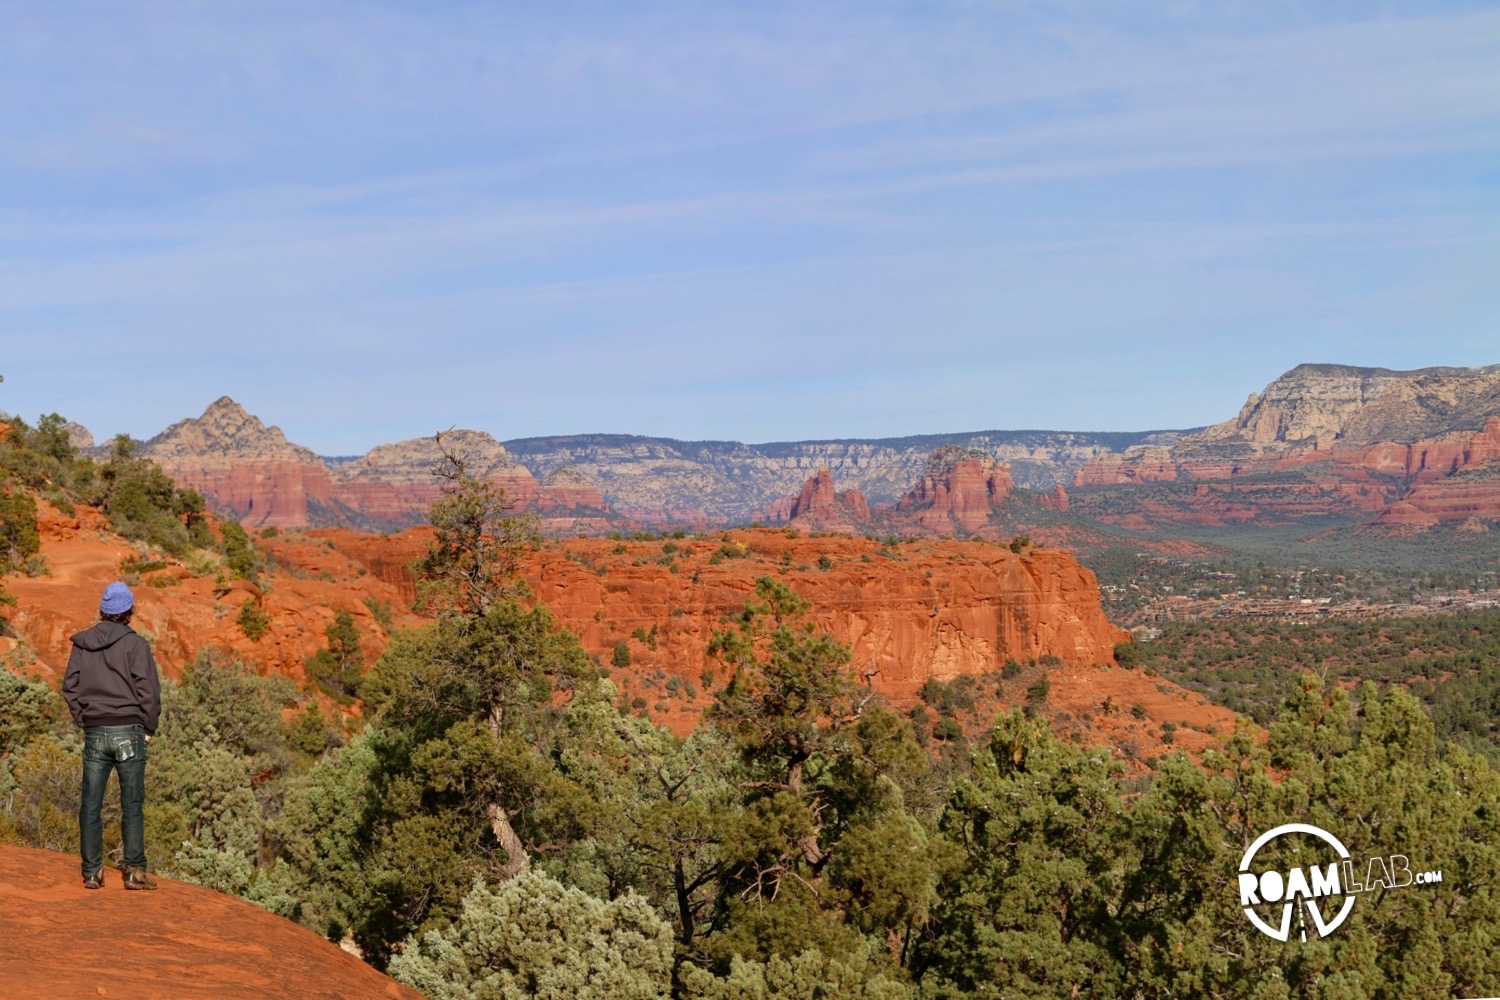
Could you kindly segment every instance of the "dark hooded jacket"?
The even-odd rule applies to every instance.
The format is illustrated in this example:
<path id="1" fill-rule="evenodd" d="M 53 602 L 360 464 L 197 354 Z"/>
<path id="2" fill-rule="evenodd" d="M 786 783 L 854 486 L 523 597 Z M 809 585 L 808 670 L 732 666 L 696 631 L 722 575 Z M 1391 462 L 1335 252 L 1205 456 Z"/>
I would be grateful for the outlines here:
<path id="1" fill-rule="evenodd" d="M 70 637 L 73 647 L 62 686 L 62 692 L 76 724 L 82 727 L 141 724 L 149 735 L 155 733 L 160 711 L 160 687 L 157 669 L 149 644 L 128 626 L 116 622 L 103 621 Z"/>

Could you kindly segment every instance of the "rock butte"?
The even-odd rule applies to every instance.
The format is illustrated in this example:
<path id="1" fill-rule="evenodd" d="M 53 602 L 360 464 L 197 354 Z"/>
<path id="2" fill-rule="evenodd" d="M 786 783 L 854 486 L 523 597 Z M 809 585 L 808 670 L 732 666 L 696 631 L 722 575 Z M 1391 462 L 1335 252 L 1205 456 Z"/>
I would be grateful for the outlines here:
<path id="1" fill-rule="evenodd" d="M 862 493 L 858 489 L 839 492 L 835 490 L 833 478 L 828 468 L 819 468 L 816 474 L 808 478 L 799 494 L 783 498 L 759 513 L 755 520 L 772 523 L 787 523 L 801 530 L 814 530 L 853 533 L 872 520 L 871 511 Z"/>
<path id="2" fill-rule="evenodd" d="M 1009 467 L 998 463 L 990 456 L 954 449 L 943 449 L 933 454 L 926 473 L 896 507 L 897 513 L 910 512 L 921 529 L 933 534 L 973 534 L 988 523 L 993 509 L 1011 490 L 1013 486 Z"/>
<path id="3" fill-rule="evenodd" d="M 140 997 L 179 1000 L 343 1000 L 356 997 L 421 1000 L 419 993 L 397 983 L 314 932 L 243 901 L 206 888 L 162 878 L 155 893 L 125 892 L 118 871 L 107 867 L 105 888 L 94 891 L 82 889 L 77 856 L 0 844 L 0 970 L 0 991 L 9 1000 L 54 1000 L 77 997 Z M 90 933 L 107 927 L 109 947 L 101 949 Z"/>

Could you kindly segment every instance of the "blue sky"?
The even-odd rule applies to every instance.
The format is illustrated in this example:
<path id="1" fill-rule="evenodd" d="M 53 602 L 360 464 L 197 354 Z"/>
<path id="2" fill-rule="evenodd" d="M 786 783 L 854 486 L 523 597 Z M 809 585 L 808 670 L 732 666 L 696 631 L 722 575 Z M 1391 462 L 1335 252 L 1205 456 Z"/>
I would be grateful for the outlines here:
<path id="1" fill-rule="evenodd" d="M 1500 364 L 1500 12 L 1493 4 L 1212 2 L 612 3 L 0 2 L 0 409 L 29 418 L 56 410 L 104 435 L 148 436 L 226 393 L 321 454 L 347 454 L 458 424 L 508 437 L 601 431 L 757 441 L 998 429 L 1132 430 L 1200 425 L 1230 417 L 1249 393 L 1301 361 L 1413 367 Z"/>

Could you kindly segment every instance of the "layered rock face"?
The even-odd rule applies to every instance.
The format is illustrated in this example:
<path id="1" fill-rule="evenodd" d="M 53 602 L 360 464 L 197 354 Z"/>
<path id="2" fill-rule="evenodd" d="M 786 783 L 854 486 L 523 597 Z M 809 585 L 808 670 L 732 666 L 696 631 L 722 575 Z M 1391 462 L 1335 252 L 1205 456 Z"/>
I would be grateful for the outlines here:
<path id="1" fill-rule="evenodd" d="M 333 482 L 325 463 L 308 449 L 290 443 L 278 427 L 268 427 L 228 397 L 222 397 L 209 406 L 200 418 L 179 421 L 146 443 L 139 453 L 152 459 L 182 487 L 195 489 L 211 501 L 216 508 L 250 525 L 288 527 L 339 523 L 339 518 L 327 512 L 334 509 Z"/>
<path id="2" fill-rule="evenodd" d="M 440 498 L 443 481 L 433 474 L 443 461 L 442 449 L 433 436 L 376 447 L 357 460 L 334 467 L 339 500 L 344 506 L 378 524 L 412 525 L 423 521 L 432 502 Z M 467 474 L 503 489 L 519 511 L 531 508 L 538 498 L 538 483 L 527 469 L 512 460 L 501 443 L 488 434 L 469 430 L 456 430 L 443 433 L 442 444 L 464 460 Z"/>
<path id="3" fill-rule="evenodd" d="M 440 496 L 443 481 L 433 474 L 443 461 L 443 452 L 434 436 L 375 447 L 359 459 L 323 460 L 304 447 L 289 443 L 280 428 L 268 427 L 226 396 L 211 404 L 201 417 L 178 422 L 143 446 L 140 453 L 153 460 L 182 487 L 196 489 L 209 499 L 214 509 L 234 517 L 249 527 L 301 527 L 347 525 L 370 529 L 404 528 L 422 522 L 432 502 Z M 528 469 L 512 459 L 502 444 L 487 433 L 460 429 L 443 433 L 443 446 L 465 459 L 467 473 L 505 490 L 518 511 L 536 511 L 560 530 L 609 530 L 604 501 L 587 478 L 573 470 L 555 471 L 549 485 L 539 484 Z"/>
<path id="4" fill-rule="evenodd" d="M 705 652 L 714 631 L 743 609 L 761 575 L 777 576 L 810 602 L 815 623 L 852 646 L 856 668 L 880 692 L 899 700 L 912 698 L 925 680 L 994 671 L 1010 658 L 1021 660 L 1050 655 L 1074 664 L 1107 664 L 1126 634 L 1104 618 L 1094 575 L 1065 551 L 1036 549 L 1023 556 L 984 542 L 910 541 L 891 553 L 875 542 L 856 537 L 792 537 L 777 529 L 749 529 L 706 540 L 614 543 L 606 540 L 569 540 L 535 554 L 525 574 L 535 593 L 601 662 L 608 663 L 615 646 L 624 642 L 632 653 L 632 667 L 617 679 L 632 691 L 643 688 L 671 701 L 643 682 L 657 668 L 695 683 L 703 672 L 717 669 Z M 342 556 L 369 567 L 371 577 L 406 596 L 412 592 L 411 560 L 424 550 L 428 535 L 420 530 L 386 538 L 330 530 L 318 533 Z M 672 701 L 672 717 L 695 722 L 701 703 Z"/>
<path id="5" fill-rule="evenodd" d="M 1109 663 L 1124 634 L 1104 619 L 1093 574 L 1062 551 L 1037 551 L 1023 557 L 984 543 L 938 542 L 902 545 L 898 560 L 873 556 L 879 545 L 860 538 L 787 538 L 782 533 L 765 530 L 731 533 L 732 541 L 745 545 L 746 557 L 709 565 L 694 553 L 692 575 L 656 565 L 610 567 L 603 577 L 560 555 L 540 560 L 530 577 L 536 592 L 590 649 L 605 654 L 637 630 L 657 629 L 657 651 L 631 646 L 642 662 L 672 663 L 689 679 L 714 666 L 703 653 L 722 616 L 737 614 L 753 594 L 754 579 L 788 559 L 791 569 L 778 574 L 811 604 L 816 623 L 853 647 L 855 668 L 879 691 L 898 700 L 912 698 L 926 680 L 995 670 L 1010 658 L 1024 660 L 1049 654 L 1080 665 Z M 568 542 L 569 551 L 604 554 L 604 543 Z M 822 555 L 833 562 L 828 572 L 794 567 L 815 566 Z"/>
<path id="6" fill-rule="evenodd" d="M 993 509 L 1013 488 L 1009 468 L 985 453 L 949 447 L 932 453 L 923 476 L 896 508 L 898 513 L 911 513 L 923 530 L 935 534 L 973 534 L 988 521 Z"/>
<path id="7" fill-rule="evenodd" d="M 1119 456 L 1091 461 L 1079 468 L 1074 477 L 1074 485 L 1079 487 L 1123 484 L 1141 482 L 1167 482 L 1177 480 L 1177 467 L 1168 448 L 1157 446 L 1140 446 L 1127 449 Z"/>
<path id="8" fill-rule="evenodd" d="M 1235 418 L 1199 431 L 1085 435 L 1060 432 L 990 432 L 862 441 L 823 441 L 756 445 L 603 435 L 500 441 L 476 431 L 449 432 L 476 458 L 472 469 L 543 519 L 544 529 L 558 536 L 644 527 L 707 529 L 748 522 L 801 523 L 822 530 L 988 535 L 993 512 L 1017 486 L 1051 496 L 1015 503 L 1006 530 L 1094 524 L 1162 532 L 1183 524 L 1283 523 L 1309 517 L 1345 517 L 1411 527 L 1489 518 L 1500 504 L 1488 477 L 1470 474 L 1500 459 L 1500 367 L 1403 371 L 1304 364 L 1254 394 Z M 142 448 L 184 486 L 196 487 L 217 508 L 253 527 L 345 525 L 386 531 L 420 523 L 440 487 L 430 473 L 439 456 L 430 438 L 380 446 L 356 459 L 320 459 L 224 397 L 197 419 L 177 423 Z M 1065 484 L 1083 492 L 1076 496 L 1052 492 Z M 1412 505 L 1384 515 L 1397 501 Z"/>
<path id="9" fill-rule="evenodd" d="M 1472 523 L 1471 528 L 1481 527 L 1484 521 L 1500 521 L 1500 459 L 1491 459 L 1471 465 L 1467 464 L 1452 476 L 1432 481 L 1418 483 L 1406 496 L 1402 504 L 1395 505 L 1380 517 L 1380 523 L 1426 524 L 1445 523 Z M 1397 506 L 1411 509 L 1405 513 L 1394 511 Z"/>
<path id="10" fill-rule="evenodd" d="M 566 468 L 554 471 L 545 478 L 537 499 L 538 508 L 549 512 L 574 510 L 587 511 L 601 511 L 606 509 L 606 504 L 594 483 L 578 470 Z"/>
<path id="11" fill-rule="evenodd" d="M 807 511 L 793 512 L 802 487 L 821 470 L 853 487 L 837 493 L 835 514 L 825 507 L 811 521 L 826 521 L 829 530 L 843 530 L 872 520 L 872 505 L 897 503 L 918 483 L 919 507 L 936 501 L 935 525 L 951 507 L 959 511 L 958 520 L 939 529 L 967 533 L 966 524 L 983 522 L 964 469 L 939 491 L 957 496 L 926 497 L 938 484 L 926 481 L 933 446 L 983 454 L 985 490 L 994 499 L 1012 488 L 1010 465 L 988 484 L 996 458 L 1014 460 L 1027 484 L 1046 490 L 1088 461 L 1112 454 L 1120 445 L 1176 440 L 1177 433 L 1091 435 L 1060 432 L 991 432 L 882 440 L 753 445 L 600 435 L 501 442 L 479 431 L 450 431 L 447 438 L 472 454 L 471 472 L 506 489 L 521 510 L 537 512 L 554 533 L 601 532 L 619 525 L 681 526 L 693 529 L 752 521 L 784 522 Z M 366 530 L 388 530 L 420 523 L 440 487 L 430 474 L 440 456 L 430 437 L 383 445 L 358 458 L 323 459 L 296 445 L 225 396 L 211 405 L 201 418 L 179 421 L 141 449 L 182 485 L 201 491 L 215 507 L 253 527 L 352 526 Z"/>
<path id="12" fill-rule="evenodd" d="M 810 603 L 813 622 L 852 646 L 858 673 L 893 700 L 910 699 L 927 679 L 993 671 L 1008 661 L 1052 656 L 1076 666 L 1108 664 L 1124 634 L 1103 615 L 1094 575 L 1063 550 L 1031 550 L 1023 556 L 989 543 L 924 540 L 889 546 L 863 538 L 753 528 L 713 537 L 624 542 L 605 539 L 573 539 L 548 545 L 529 558 L 524 573 L 534 593 L 601 663 L 609 663 L 616 646 L 624 642 L 632 651 L 632 667 L 615 678 L 629 692 L 672 704 L 666 720 L 679 729 L 693 725 L 707 701 L 655 687 L 666 673 L 697 686 L 718 667 L 706 652 L 713 633 L 743 610 L 760 576 L 781 579 Z M 310 690 L 305 661 L 326 642 L 325 631 L 341 608 L 352 615 L 368 663 L 380 656 L 389 636 L 377 613 L 384 607 L 396 626 L 419 623 L 408 610 L 414 593 L 411 564 L 431 543 L 432 530 L 419 528 L 387 537 L 328 528 L 258 539 L 278 566 L 263 589 L 170 564 L 138 582 L 135 628 L 150 635 L 164 675 L 175 679 L 202 647 L 223 648 L 264 672 L 283 674 Z M 68 635 L 95 619 L 101 582 L 118 576 L 121 559 L 137 554 L 133 545 L 107 533 L 101 516 L 85 507 L 66 517 L 44 503 L 41 510 L 42 552 L 52 570 L 47 576 L 6 579 L 18 603 L 8 614 L 12 638 L 0 636 L 0 649 L 18 669 L 59 682 L 68 659 Z M 246 601 L 258 605 L 270 622 L 266 634 L 251 640 L 235 620 Z"/>

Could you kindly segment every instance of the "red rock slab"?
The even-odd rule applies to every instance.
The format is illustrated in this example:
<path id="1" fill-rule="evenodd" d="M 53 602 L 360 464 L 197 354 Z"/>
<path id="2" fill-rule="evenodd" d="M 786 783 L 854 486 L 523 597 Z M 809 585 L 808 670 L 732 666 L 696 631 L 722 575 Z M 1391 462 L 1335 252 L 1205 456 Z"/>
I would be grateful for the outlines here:
<path id="1" fill-rule="evenodd" d="M 197 886 L 161 879 L 158 891 L 125 892 L 119 871 L 107 868 L 104 889 L 84 890 L 76 856 L 8 845 L 0 845 L 0 994 L 10 1000 L 66 1000 L 107 997 L 147 1000 L 343 1000 L 350 998 L 393 998 L 421 1000 L 419 993 L 397 983 L 315 933 L 243 901 Z"/>

